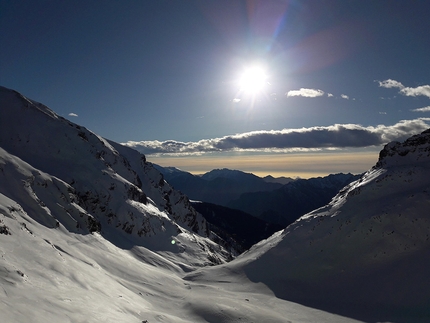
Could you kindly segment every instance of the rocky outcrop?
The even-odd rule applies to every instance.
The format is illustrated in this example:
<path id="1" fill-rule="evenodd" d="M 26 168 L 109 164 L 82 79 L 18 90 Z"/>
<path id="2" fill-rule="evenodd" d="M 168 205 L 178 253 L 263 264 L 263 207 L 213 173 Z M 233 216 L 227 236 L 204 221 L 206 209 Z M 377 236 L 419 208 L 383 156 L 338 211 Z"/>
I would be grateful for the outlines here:
<path id="1" fill-rule="evenodd" d="M 379 155 L 379 159 L 375 167 L 389 167 L 392 165 L 408 164 L 413 161 L 413 159 L 419 160 L 430 156 L 430 128 L 417 135 L 411 137 L 402 143 L 396 141 L 388 143 L 381 151 Z M 412 158 L 412 160 L 408 159 Z"/>

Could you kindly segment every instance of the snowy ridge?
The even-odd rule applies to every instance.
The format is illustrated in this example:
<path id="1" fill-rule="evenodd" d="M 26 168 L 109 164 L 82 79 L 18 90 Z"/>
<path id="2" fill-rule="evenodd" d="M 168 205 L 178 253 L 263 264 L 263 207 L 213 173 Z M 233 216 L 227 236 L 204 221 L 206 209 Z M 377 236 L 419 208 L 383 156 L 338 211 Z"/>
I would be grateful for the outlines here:
<path id="1" fill-rule="evenodd" d="M 25 210 L 34 209 L 33 217 L 42 224 L 52 227 L 64 226 L 69 231 L 75 232 L 82 229 L 82 233 L 97 231 L 114 243 L 151 246 L 152 250 L 173 252 L 193 264 L 206 264 L 223 262 L 230 259 L 231 255 L 223 248 L 208 239 L 211 235 L 204 218 L 193 209 L 185 196 L 174 190 L 164 181 L 160 173 L 147 163 L 144 156 L 134 150 L 106 140 L 84 128 L 56 115 L 53 111 L 39 103 L 34 102 L 11 90 L 0 88 L 0 119 L 2 123 L 0 130 L 0 145 L 2 149 L 2 162 L 8 170 L 1 173 L 5 178 L 0 193 L 16 198 Z M 12 187 L 7 183 L 14 180 L 18 183 Z M 20 181 L 27 183 L 23 188 Z M 172 239 L 177 242 L 172 246 Z"/>

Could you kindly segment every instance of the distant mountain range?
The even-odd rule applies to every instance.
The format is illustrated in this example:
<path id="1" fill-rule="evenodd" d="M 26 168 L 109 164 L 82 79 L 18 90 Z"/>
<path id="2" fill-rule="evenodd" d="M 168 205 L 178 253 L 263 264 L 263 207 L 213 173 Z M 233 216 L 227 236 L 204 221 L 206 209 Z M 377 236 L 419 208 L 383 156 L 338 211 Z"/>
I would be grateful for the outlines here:
<path id="1" fill-rule="evenodd" d="M 295 180 L 293 178 L 285 177 L 274 177 L 270 175 L 268 175 L 262 178 L 267 182 L 272 183 L 279 183 L 283 185 L 287 184 Z"/>
<path id="2" fill-rule="evenodd" d="M 282 183 L 273 182 L 269 182 L 253 174 L 236 170 L 222 169 L 216 169 L 204 174 L 200 176 L 183 171 L 173 167 L 163 167 L 154 165 L 163 175 L 166 181 L 176 189 L 181 191 L 191 199 L 226 206 L 231 201 L 240 197 L 241 194 L 248 192 L 270 191 L 282 187 Z"/>
<path id="3" fill-rule="evenodd" d="M 272 177 L 261 178 L 255 175 L 236 170 L 222 169 L 213 170 L 200 176 L 194 175 L 173 167 L 163 167 L 154 165 L 171 185 L 185 194 L 191 199 L 216 204 L 243 211 L 267 222 L 285 227 L 304 214 L 326 204 L 346 185 L 360 177 L 360 175 L 344 174 L 333 174 L 328 176 L 308 179 L 300 179 L 282 178 L 278 180 Z M 280 182 L 287 182 L 285 185 Z"/>
<path id="4" fill-rule="evenodd" d="M 298 179 L 272 191 L 243 193 L 238 199 L 230 201 L 227 205 L 228 207 L 241 210 L 268 222 L 280 225 L 285 227 L 293 222 L 302 215 L 326 204 L 335 196 L 340 189 L 361 177 L 360 175 L 344 174 L 333 174 L 325 177 L 321 177 L 308 179 Z"/>

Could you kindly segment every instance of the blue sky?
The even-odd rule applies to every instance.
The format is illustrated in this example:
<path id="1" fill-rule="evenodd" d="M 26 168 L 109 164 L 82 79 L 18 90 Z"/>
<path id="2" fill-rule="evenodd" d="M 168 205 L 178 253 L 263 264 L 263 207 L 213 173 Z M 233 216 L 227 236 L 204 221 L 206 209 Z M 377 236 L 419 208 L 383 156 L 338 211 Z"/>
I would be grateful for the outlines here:
<path id="1" fill-rule="evenodd" d="M 383 144 L 391 140 L 399 140 L 430 127 L 430 42 L 428 38 L 430 1 L 368 0 L 192 1 L 47 1 L 0 1 L 0 85 L 14 89 L 35 100 L 44 103 L 59 114 L 111 140 L 126 143 L 144 152 L 150 161 L 198 172 L 225 166 L 261 174 L 266 173 L 308 176 L 340 171 L 362 172 L 373 165 Z M 238 81 L 245 70 L 257 64 L 265 70 L 264 86 L 256 92 L 243 91 Z M 326 168 L 316 167 L 325 163 L 317 156 L 326 156 Z M 295 164 L 298 154 L 307 160 Z M 352 156 L 363 161 L 359 167 Z M 344 160 L 333 164 L 334 156 Z"/>

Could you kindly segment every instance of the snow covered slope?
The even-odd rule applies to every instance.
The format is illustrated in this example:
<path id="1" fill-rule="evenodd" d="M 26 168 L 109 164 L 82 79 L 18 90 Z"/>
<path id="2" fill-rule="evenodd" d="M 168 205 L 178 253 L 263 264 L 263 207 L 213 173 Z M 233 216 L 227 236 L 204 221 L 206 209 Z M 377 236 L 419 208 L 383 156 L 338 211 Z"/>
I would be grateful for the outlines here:
<path id="1" fill-rule="evenodd" d="M 284 230 L 261 242 L 229 264 L 189 274 L 189 281 L 211 281 L 211 275 L 216 277 L 226 272 L 242 273 L 251 281 L 264 284 L 280 298 L 369 321 L 418 322 L 430 322 L 430 133 L 428 129 L 421 134 L 414 136 L 402 143 L 394 142 L 385 146 L 376 165 L 359 179 L 346 187 L 326 206 L 305 215 Z"/>
<path id="2" fill-rule="evenodd" d="M 278 299 L 264 285 L 250 283 L 245 279 L 236 276 L 236 282 L 229 284 L 224 276 L 212 276 L 216 283 L 197 283 L 181 279 L 184 273 L 181 267 L 144 247 L 135 246 L 129 249 L 119 248 L 97 233 L 87 235 L 71 233 L 61 229 L 51 229 L 36 222 L 14 201 L 0 193 L 1 216 L 0 233 L 0 318 L 2 323 L 91 322 L 152 323 L 156 322 L 173 323 L 265 322 L 336 323 L 357 321 Z"/>
<path id="3" fill-rule="evenodd" d="M 145 161 L 145 157 L 136 151 L 104 139 L 88 130 L 60 117 L 44 105 L 33 101 L 12 90 L 0 87 L 0 142 L 1 152 L 0 193 L 16 201 L 32 219 L 50 228 L 63 228 L 69 231 L 78 233 L 99 232 L 106 238 L 121 247 L 141 245 L 156 251 L 171 253 L 177 258 L 185 259 L 187 263 L 203 265 L 213 263 L 221 263 L 231 258 L 230 253 L 209 239 L 211 234 L 203 217 L 194 210 L 185 196 L 171 188 L 163 179 L 160 173 Z"/>

